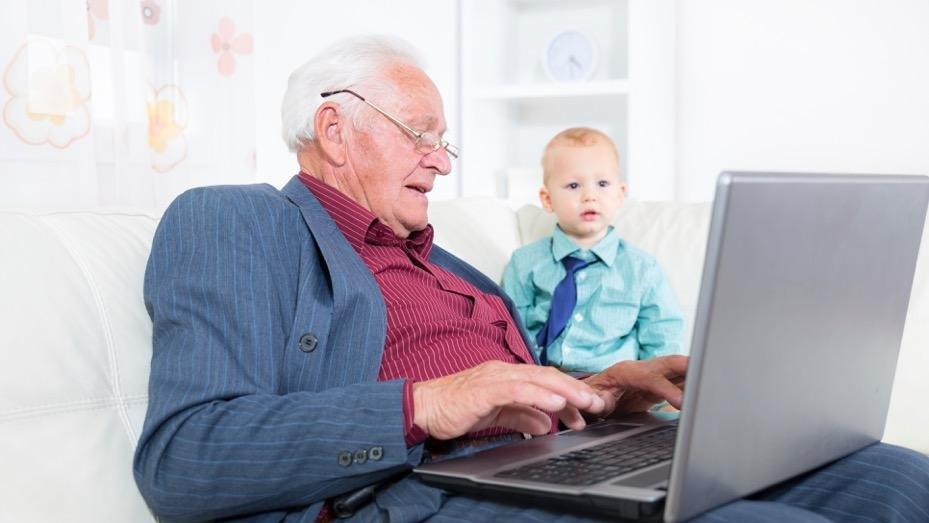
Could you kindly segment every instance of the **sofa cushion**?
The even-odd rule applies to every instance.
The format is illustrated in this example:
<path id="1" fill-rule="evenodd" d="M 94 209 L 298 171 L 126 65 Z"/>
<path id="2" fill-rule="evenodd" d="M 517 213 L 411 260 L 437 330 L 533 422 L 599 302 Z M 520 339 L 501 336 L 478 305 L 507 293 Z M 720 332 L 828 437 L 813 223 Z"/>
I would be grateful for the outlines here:
<path id="1" fill-rule="evenodd" d="M 0 212 L 0 290 L 0 330 L 4 341 L 0 356 L 0 446 L 4 455 L 0 486 L 4 501 L 0 506 L 0 520 L 137 521 L 151 519 L 131 475 L 131 460 L 145 412 L 151 347 L 151 324 L 142 302 L 142 277 L 157 219 L 139 212 L 56 212 L 46 213 Z"/>
<path id="2" fill-rule="evenodd" d="M 435 243 L 469 263 L 497 282 L 501 281 L 504 268 L 512 252 L 521 245 L 515 213 L 502 200 L 484 197 L 473 197 L 433 202 L 429 205 L 429 219 L 435 230 Z"/>

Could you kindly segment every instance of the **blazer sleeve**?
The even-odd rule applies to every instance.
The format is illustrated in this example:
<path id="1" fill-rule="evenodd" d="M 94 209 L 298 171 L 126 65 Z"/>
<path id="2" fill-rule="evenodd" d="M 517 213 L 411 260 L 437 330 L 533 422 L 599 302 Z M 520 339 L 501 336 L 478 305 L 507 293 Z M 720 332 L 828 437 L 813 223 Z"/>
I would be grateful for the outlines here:
<path id="1" fill-rule="evenodd" d="M 214 188 L 188 191 L 168 208 L 155 236 L 144 283 L 146 306 L 153 321 L 153 344 L 148 411 L 134 461 L 134 475 L 141 492 L 155 514 L 173 520 L 205 520 L 320 504 L 322 500 L 368 485 L 415 465 L 421 458 L 422 446 L 407 449 L 403 436 L 403 381 L 362 383 L 320 391 L 284 392 L 284 352 L 292 321 L 297 283 L 279 269 L 284 261 L 278 239 L 287 236 L 285 226 L 265 204 L 240 190 Z M 319 314 L 332 314 L 321 301 Z"/>

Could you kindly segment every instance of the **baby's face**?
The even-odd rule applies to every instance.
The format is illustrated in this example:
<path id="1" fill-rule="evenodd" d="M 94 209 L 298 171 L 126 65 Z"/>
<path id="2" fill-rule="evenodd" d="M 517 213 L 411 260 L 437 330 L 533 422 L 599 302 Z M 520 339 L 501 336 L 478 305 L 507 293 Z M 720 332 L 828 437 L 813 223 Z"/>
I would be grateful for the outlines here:
<path id="1" fill-rule="evenodd" d="M 550 155 L 547 167 L 548 178 L 540 193 L 541 204 L 548 212 L 554 212 L 561 229 L 578 244 L 588 248 L 605 236 L 617 210 L 624 200 L 627 185 L 621 181 L 616 158 L 609 145 L 598 143 L 590 146 L 560 146 Z"/>

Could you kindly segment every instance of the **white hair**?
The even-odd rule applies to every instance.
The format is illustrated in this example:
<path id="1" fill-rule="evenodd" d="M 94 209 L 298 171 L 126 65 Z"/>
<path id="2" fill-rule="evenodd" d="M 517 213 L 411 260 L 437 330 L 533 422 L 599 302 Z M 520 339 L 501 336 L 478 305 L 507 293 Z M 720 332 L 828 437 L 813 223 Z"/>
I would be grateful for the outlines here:
<path id="1" fill-rule="evenodd" d="M 282 104 L 282 136 L 290 151 L 297 152 L 302 146 L 315 138 L 314 122 L 316 110 L 324 102 L 319 93 L 343 89 L 357 90 L 364 97 L 372 96 L 372 102 L 377 94 L 392 91 L 392 83 L 384 81 L 385 70 L 390 64 L 401 63 L 411 65 L 422 69 L 420 56 L 410 44 L 399 38 L 383 35 L 361 35 L 347 38 L 337 42 L 322 51 L 294 71 L 290 76 Z M 360 121 L 358 109 L 363 102 L 345 93 L 339 100 L 343 113 L 352 119 L 353 124 L 357 129 Z"/>

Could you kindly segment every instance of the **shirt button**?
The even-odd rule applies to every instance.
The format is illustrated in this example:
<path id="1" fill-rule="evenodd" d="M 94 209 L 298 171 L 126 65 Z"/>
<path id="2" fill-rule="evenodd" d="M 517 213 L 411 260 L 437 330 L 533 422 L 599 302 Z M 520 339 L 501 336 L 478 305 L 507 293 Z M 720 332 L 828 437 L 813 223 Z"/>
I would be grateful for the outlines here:
<path id="1" fill-rule="evenodd" d="M 316 348 L 318 343 L 318 338 L 311 333 L 306 333 L 300 337 L 299 342 L 299 349 L 304 352 L 307 353 L 313 352 Z"/>
<path id="2" fill-rule="evenodd" d="M 364 449 L 360 449 L 355 452 L 354 457 L 354 462 L 360 464 L 366 462 L 368 458 L 367 451 Z"/>
<path id="3" fill-rule="evenodd" d="M 583 315 L 579 313 L 577 313 L 576 315 L 575 313 L 574 320 L 577 322 L 582 322 L 583 320 Z"/>
<path id="4" fill-rule="evenodd" d="M 338 462 L 340 466 L 344 467 L 348 467 L 352 462 L 353 456 L 352 458 L 352 453 L 347 451 L 339 452 L 338 458 Z"/>
<path id="5" fill-rule="evenodd" d="M 368 452 L 368 457 L 372 460 L 376 461 L 380 460 L 383 456 L 383 447 L 379 446 L 375 446 L 370 448 Z"/>
<path id="6" fill-rule="evenodd" d="M 586 273 L 580 272 L 582 273 L 578 274 L 578 278 L 581 282 L 582 281 L 586 279 Z"/>
<path id="7" fill-rule="evenodd" d="M 563 355 L 567 355 L 570 354 L 572 349 L 570 347 L 562 345 L 562 351 Z"/>

